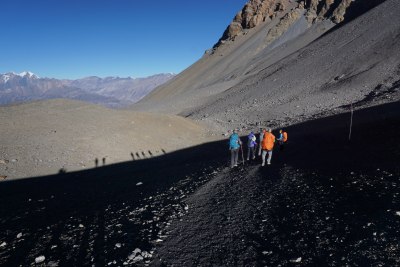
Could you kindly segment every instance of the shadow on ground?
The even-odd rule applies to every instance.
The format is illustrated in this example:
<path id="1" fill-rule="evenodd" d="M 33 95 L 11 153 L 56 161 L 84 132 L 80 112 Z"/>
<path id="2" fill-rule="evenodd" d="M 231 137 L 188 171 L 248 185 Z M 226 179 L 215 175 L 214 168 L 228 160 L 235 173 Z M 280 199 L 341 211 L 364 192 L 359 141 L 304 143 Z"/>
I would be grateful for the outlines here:
<path id="1" fill-rule="evenodd" d="M 0 183 L 0 266 L 33 265 L 38 256 L 44 256 L 48 266 L 109 265 L 127 265 L 144 264 L 185 266 L 192 265 L 210 266 L 263 265 L 311 265 L 342 266 L 348 264 L 400 264 L 399 231 L 400 221 L 395 212 L 399 205 L 398 195 L 400 151 L 400 106 L 398 102 L 354 112 L 351 141 L 348 140 L 350 117 L 349 113 L 308 122 L 288 127 L 289 143 L 283 152 L 274 151 L 272 165 L 261 169 L 257 160 L 232 170 L 228 168 L 227 140 L 200 145 L 158 157 L 107 166 L 85 171 Z"/>
<path id="2" fill-rule="evenodd" d="M 354 112 L 351 140 L 349 140 L 350 113 L 315 120 L 288 127 L 289 142 L 282 153 L 275 149 L 271 166 L 261 167 L 259 160 L 247 162 L 244 166 L 234 170 L 223 170 L 186 200 L 190 212 L 167 229 L 169 238 L 157 246 L 157 260 L 152 262 L 154 266 L 339 266 L 400 266 L 400 214 L 399 210 L 400 144 L 399 140 L 400 122 L 400 102 L 389 104 Z"/>
<path id="3" fill-rule="evenodd" d="M 210 179 L 214 171 L 227 160 L 226 153 L 226 142 L 214 142 L 156 157 L 106 166 L 84 171 L 65 173 L 61 172 L 57 175 L 3 182 L 0 185 L 0 243 L 4 243 L 0 250 L 0 265 L 6 266 L 31 265 L 37 256 L 44 255 L 47 263 L 62 266 L 85 265 L 94 264 L 103 266 L 115 261 L 120 266 L 137 247 L 144 251 L 151 252 L 155 241 L 160 238 L 159 229 L 169 221 L 185 212 L 183 198 L 196 188 Z"/>

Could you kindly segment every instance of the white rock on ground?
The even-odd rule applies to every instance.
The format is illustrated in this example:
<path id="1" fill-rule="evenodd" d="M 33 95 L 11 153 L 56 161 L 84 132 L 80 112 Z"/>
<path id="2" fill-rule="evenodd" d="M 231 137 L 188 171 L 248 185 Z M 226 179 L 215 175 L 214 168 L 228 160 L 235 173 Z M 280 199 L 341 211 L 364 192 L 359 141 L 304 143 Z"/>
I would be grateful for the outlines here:
<path id="1" fill-rule="evenodd" d="M 23 234 L 21 233 L 20 232 L 17 236 L 18 239 L 22 237 Z"/>
<path id="2" fill-rule="evenodd" d="M 302 257 L 299 257 L 299 258 L 291 260 L 292 263 L 300 263 L 302 261 Z"/>
<path id="3" fill-rule="evenodd" d="M 130 260 L 134 260 L 134 258 L 138 255 L 136 254 L 141 254 L 141 249 L 137 248 L 128 256 L 129 261 Z"/>
<path id="4" fill-rule="evenodd" d="M 40 256 L 35 258 L 35 263 L 37 264 L 41 263 L 45 261 L 45 256 Z"/>
<path id="5" fill-rule="evenodd" d="M 5 242 L 4 242 L 0 244 L 0 247 L 4 247 L 8 244 Z"/>
<path id="6" fill-rule="evenodd" d="M 137 256 L 133 259 L 133 263 L 136 263 L 140 261 L 144 261 L 142 260 L 144 259 L 143 256 L 139 255 Z"/>
<path id="7" fill-rule="evenodd" d="M 148 251 L 144 251 L 143 250 L 142 255 L 145 259 L 151 258 L 152 256 L 153 255 L 147 252 Z"/>

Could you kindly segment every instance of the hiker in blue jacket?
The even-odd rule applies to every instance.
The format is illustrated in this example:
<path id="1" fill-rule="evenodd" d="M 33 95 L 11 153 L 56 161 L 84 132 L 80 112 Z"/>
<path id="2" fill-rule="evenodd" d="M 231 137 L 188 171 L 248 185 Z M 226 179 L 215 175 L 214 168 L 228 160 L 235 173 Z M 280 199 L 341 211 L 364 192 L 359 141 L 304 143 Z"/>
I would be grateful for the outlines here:
<path id="1" fill-rule="evenodd" d="M 229 148 L 231 152 L 231 168 L 236 167 L 238 163 L 238 160 L 239 150 L 242 144 L 242 143 L 237 133 L 237 130 L 233 130 L 233 132 L 231 136 L 230 137 L 229 144 Z"/>
<path id="2" fill-rule="evenodd" d="M 256 137 L 253 132 L 250 132 L 249 136 L 248 134 L 248 138 L 247 149 L 248 147 L 247 154 L 247 162 L 250 158 L 250 154 L 253 161 L 255 158 L 255 152 L 257 144 L 256 139 Z"/>

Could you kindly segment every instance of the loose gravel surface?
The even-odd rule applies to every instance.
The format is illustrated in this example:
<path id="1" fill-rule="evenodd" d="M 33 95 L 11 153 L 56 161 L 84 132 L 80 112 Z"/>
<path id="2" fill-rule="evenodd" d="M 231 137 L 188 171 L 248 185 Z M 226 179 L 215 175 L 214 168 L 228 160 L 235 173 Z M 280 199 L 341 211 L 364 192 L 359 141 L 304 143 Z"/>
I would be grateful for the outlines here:
<path id="1" fill-rule="evenodd" d="M 44 256 L 46 266 L 86 266 L 91 265 L 100 266 L 115 265 L 120 266 L 151 262 L 155 244 L 165 238 L 164 228 L 168 226 L 174 218 L 180 218 L 188 211 L 184 199 L 197 188 L 211 179 L 219 170 L 218 161 L 211 160 L 206 157 L 211 148 L 218 149 L 219 144 L 210 144 L 168 154 L 161 157 L 138 161 L 127 162 L 75 173 L 68 173 L 51 176 L 5 182 L 0 184 L 0 266 L 35 266 L 35 259 Z"/>
<path id="2" fill-rule="evenodd" d="M 259 158 L 233 169 L 228 168 L 227 141 L 214 142 L 150 159 L 123 163 L 90 170 L 53 176 L 0 183 L 0 266 L 34 266 L 39 263 L 45 266 L 79 266 L 83 265 L 106 266 L 284 266 L 400 266 L 400 210 L 399 206 L 400 152 L 398 133 L 400 129 L 399 102 L 354 112 L 352 140 L 348 141 L 349 113 L 287 127 L 290 140 L 284 150 L 275 149 L 271 166 L 260 167 Z"/>
<path id="3" fill-rule="evenodd" d="M 308 122 L 288 128 L 290 142 L 283 151 L 275 150 L 271 166 L 261 167 L 259 159 L 234 170 L 225 170 L 187 199 L 189 210 L 187 215 L 174 223 L 169 233 L 170 237 L 157 248 L 157 256 L 160 260 L 154 265 L 181 266 L 371 266 L 400 266 L 399 228 L 400 224 L 399 210 L 400 148 L 397 133 L 400 129 L 399 102 L 354 113 L 353 135 L 348 142 L 349 114 Z"/>

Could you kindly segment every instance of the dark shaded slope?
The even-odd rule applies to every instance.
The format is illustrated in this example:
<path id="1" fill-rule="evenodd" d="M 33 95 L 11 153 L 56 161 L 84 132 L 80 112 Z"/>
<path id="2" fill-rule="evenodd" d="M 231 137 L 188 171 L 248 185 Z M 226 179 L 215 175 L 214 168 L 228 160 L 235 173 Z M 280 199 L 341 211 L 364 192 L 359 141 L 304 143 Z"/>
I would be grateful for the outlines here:
<path id="1" fill-rule="evenodd" d="M 173 218 L 180 217 L 186 212 L 184 198 L 218 172 L 219 155 L 223 156 L 221 149 L 225 147 L 224 141 L 195 147 L 155 158 L 112 165 L 86 171 L 20 180 L 0 183 L 0 266 L 25 266 L 34 265 L 35 258 L 42 255 L 46 257 L 46 265 L 71 266 L 85 266 L 93 264 L 105 267 L 109 263 L 121 266 L 124 262 L 133 264 L 133 251 L 137 248 L 152 254 L 154 244 L 163 234 L 160 230 Z M 151 260 L 150 256 L 138 261 L 140 262 Z M 211 151 L 215 151 L 216 157 L 209 157 Z"/>
<path id="2" fill-rule="evenodd" d="M 228 153 L 226 140 L 202 145 L 155 158 L 118 164 L 86 171 L 0 183 L 0 266 L 34 265 L 35 257 L 43 255 L 47 266 L 113 265 L 117 266 L 149 263 L 182 266 L 291 265 L 291 261 L 299 260 L 301 265 L 335 266 L 352 265 L 399 265 L 400 252 L 399 241 L 400 217 L 395 214 L 399 209 L 400 144 L 398 134 L 400 127 L 400 102 L 394 103 L 355 112 L 352 141 L 348 142 L 349 113 L 288 127 L 290 142 L 283 153 L 275 151 L 272 167 L 260 169 L 258 161 L 233 170 L 227 169 Z"/>
<path id="3" fill-rule="evenodd" d="M 180 221 L 175 222 L 169 232 L 170 238 L 158 248 L 161 264 L 178 266 L 311 266 L 396 266 L 400 264 L 399 228 L 400 224 L 399 208 L 400 148 L 398 133 L 400 129 L 400 102 L 355 112 L 352 139 L 348 141 L 350 116 L 345 114 L 288 127 L 290 143 L 283 152 L 276 151 L 270 167 L 260 168 L 259 163 L 253 163 L 237 170 L 226 170 L 204 186 L 187 200 L 190 212 Z"/>
<path id="4" fill-rule="evenodd" d="M 365 13 L 369 11 L 369 10 L 386 1 L 387 0 L 370 0 L 366 1 L 352 1 L 344 16 L 344 22 L 348 22 Z"/>

